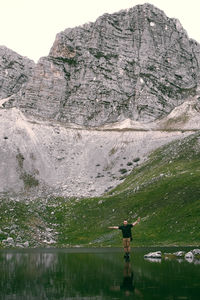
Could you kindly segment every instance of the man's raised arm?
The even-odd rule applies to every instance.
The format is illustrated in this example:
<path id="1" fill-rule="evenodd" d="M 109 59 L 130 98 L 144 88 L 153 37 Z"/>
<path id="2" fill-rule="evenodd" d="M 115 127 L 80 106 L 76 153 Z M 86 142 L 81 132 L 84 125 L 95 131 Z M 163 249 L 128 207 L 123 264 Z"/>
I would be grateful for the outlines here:
<path id="1" fill-rule="evenodd" d="M 141 218 L 139 216 L 136 222 L 135 220 L 134 224 L 133 222 L 132 225 L 134 226 L 140 222 Z"/>
<path id="2" fill-rule="evenodd" d="M 107 228 L 112 229 L 119 229 L 119 226 L 110 226 Z"/>

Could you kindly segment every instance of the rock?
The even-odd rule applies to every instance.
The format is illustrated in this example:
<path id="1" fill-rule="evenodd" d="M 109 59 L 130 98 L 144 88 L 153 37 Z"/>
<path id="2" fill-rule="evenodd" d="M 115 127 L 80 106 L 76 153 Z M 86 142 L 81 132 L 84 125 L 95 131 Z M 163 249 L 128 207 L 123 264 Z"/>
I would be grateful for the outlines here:
<path id="1" fill-rule="evenodd" d="M 35 63 L 31 60 L 18 54 L 15 52 L 5 47 L 1 46 L 0 47 L 0 99 L 4 99 L 5 97 L 9 101 L 8 97 L 12 95 L 17 93 L 27 81 L 29 78 L 35 65 Z"/>
<path id="2" fill-rule="evenodd" d="M 51 245 L 51 244 L 55 244 L 56 242 L 56 241 L 52 239 L 47 239 L 49 240 L 46 239 L 42 241 L 44 242 L 43 243 Z"/>
<path id="3" fill-rule="evenodd" d="M 193 263 L 194 261 L 194 256 L 189 253 L 188 255 L 185 255 L 185 260 L 190 263 Z"/>
<path id="4" fill-rule="evenodd" d="M 19 236 L 17 236 L 16 241 L 17 242 L 21 242 L 22 240 L 23 239 Z"/>
<path id="5" fill-rule="evenodd" d="M 73 28 L 67 29 L 58 34 L 48 56 L 40 59 L 28 81 L 12 99 L 24 112 L 48 119 L 58 120 L 65 123 L 73 123 L 85 126 L 98 126 L 127 119 L 145 122 L 153 121 L 167 115 L 172 109 L 181 104 L 189 97 L 198 94 L 200 90 L 199 80 L 200 76 L 200 47 L 198 43 L 190 39 L 178 20 L 169 18 L 160 10 L 149 4 L 144 4 L 112 14 L 106 14 L 98 18 L 96 22 Z"/>
<path id="6" fill-rule="evenodd" d="M 200 255 L 200 249 L 193 249 L 192 251 L 193 255 Z"/>
<path id="7" fill-rule="evenodd" d="M 173 255 L 175 255 L 177 257 L 183 257 L 185 255 L 185 251 L 177 251 L 179 252 L 174 252 Z"/>
<path id="8" fill-rule="evenodd" d="M 186 259 L 193 259 L 194 257 L 194 255 L 192 251 L 190 251 L 186 253 L 185 256 Z"/>
<path id="9" fill-rule="evenodd" d="M 2 243 L 7 245 L 10 246 L 14 246 L 15 245 L 14 240 L 12 237 L 8 237 L 7 239 L 2 241 Z"/>
<path id="10" fill-rule="evenodd" d="M 14 224 L 10 227 L 13 229 L 17 229 L 18 226 L 15 224 Z M 14 209 L 13 208 L 13 210 L 14 210 Z"/>
<path id="11" fill-rule="evenodd" d="M 191 130 L 198 129 L 200 128 L 200 115 L 199 113 L 200 109 L 200 105 L 199 96 L 194 96 L 196 97 L 190 97 L 182 104 L 173 109 L 170 113 L 170 114 L 165 117 L 157 122 L 155 127 L 160 129 L 164 129 L 168 130 L 173 129 Z"/>
<path id="12" fill-rule="evenodd" d="M 24 247 L 27 247 L 25 248 L 29 247 L 29 242 L 27 240 L 25 243 L 24 241 L 24 245 L 23 243 Z"/>
<path id="13" fill-rule="evenodd" d="M 49 244 L 55 244 L 57 242 L 55 240 L 51 239 L 50 240 L 48 243 Z"/>
<path id="14" fill-rule="evenodd" d="M 23 247 L 25 246 L 20 243 L 16 243 L 16 247 L 19 248 L 25 248 Z"/>
<path id="15" fill-rule="evenodd" d="M 7 240 L 8 243 L 14 243 L 14 241 L 12 237 L 8 237 Z"/>
<path id="16" fill-rule="evenodd" d="M 161 251 L 157 251 L 155 252 L 151 252 L 147 254 L 144 255 L 144 258 L 162 258 L 162 252 Z"/>

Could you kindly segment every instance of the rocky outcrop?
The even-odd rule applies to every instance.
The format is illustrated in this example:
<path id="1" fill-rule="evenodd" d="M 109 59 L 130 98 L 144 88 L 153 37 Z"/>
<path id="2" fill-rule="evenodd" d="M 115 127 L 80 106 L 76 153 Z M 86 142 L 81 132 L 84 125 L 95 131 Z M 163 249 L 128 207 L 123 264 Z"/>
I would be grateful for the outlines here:
<path id="1" fill-rule="evenodd" d="M 182 104 L 173 109 L 167 116 L 162 119 L 157 121 L 152 124 L 152 127 L 156 128 L 160 130 L 199 130 L 200 128 L 200 98 L 198 97 L 191 97 L 188 99 Z"/>
<path id="2" fill-rule="evenodd" d="M 96 126 L 128 119 L 146 122 L 153 121 L 166 115 L 178 105 L 182 104 L 188 97 L 196 95 L 199 91 L 199 77 L 200 47 L 198 43 L 190 39 L 178 20 L 169 18 L 160 10 L 149 4 L 135 6 L 128 10 L 123 10 L 114 14 L 106 14 L 100 17 L 93 23 L 86 24 L 82 26 L 66 30 L 58 34 L 48 56 L 40 59 L 34 70 L 33 75 L 26 86 L 15 99 L 18 103 L 19 108 L 28 113 L 34 115 L 58 120 L 65 123 L 69 122 L 87 126 Z"/>
<path id="3" fill-rule="evenodd" d="M 27 81 L 30 76 L 31 76 L 35 63 L 31 60 L 18 54 L 11 50 L 5 47 L 1 46 L 0 49 L 0 99 L 4 99 L 9 100 L 6 98 L 8 98 L 12 95 L 17 93 Z M 2 103 L 3 101 L 0 100 Z"/>

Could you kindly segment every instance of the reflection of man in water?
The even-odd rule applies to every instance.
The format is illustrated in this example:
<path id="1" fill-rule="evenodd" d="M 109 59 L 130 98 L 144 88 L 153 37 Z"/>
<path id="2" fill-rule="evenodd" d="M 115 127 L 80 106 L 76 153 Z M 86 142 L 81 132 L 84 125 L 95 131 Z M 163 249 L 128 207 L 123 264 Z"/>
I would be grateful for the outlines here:
<path id="1" fill-rule="evenodd" d="M 133 295 L 134 294 L 139 296 L 143 296 L 142 295 L 139 290 L 135 288 L 134 279 L 134 275 L 131 266 L 130 261 L 126 261 L 124 265 L 123 280 L 122 284 L 119 286 L 115 286 L 111 287 L 111 290 L 114 291 L 123 291 L 123 293 L 127 296 Z"/>
<path id="2" fill-rule="evenodd" d="M 125 253 L 124 257 L 127 259 L 129 258 L 130 248 L 130 242 L 132 239 L 131 228 L 140 222 L 140 217 L 139 217 L 136 222 L 132 223 L 133 224 L 128 224 L 127 220 L 124 220 L 122 226 L 111 226 L 107 228 L 114 229 L 118 229 L 122 230 L 123 240 L 124 251 Z"/>
<path id="3" fill-rule="evenodd" d="M 126 261 L 128 262 L 125 262 L 124 269 L 124 275 L 122 284 L 120 286 L 120 290 L 123 290 L 124 291 L 126 296 L 129 296 L 131 292 L 133 292 L 135 288 L 133 281 L 133 272 L 131 268 L 130 262 Z"/>

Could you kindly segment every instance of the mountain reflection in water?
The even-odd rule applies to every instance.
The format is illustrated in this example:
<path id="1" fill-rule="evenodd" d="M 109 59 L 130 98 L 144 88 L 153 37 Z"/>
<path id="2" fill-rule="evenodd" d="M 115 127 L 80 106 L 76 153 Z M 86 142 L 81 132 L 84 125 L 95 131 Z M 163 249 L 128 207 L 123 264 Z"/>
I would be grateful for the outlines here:
<path id="1" fill-rule="evenodd" d="M 151 261 L 145 260 L 143 256 L 150 249 L 135 249 L 133 248 L 130 261 L 124 261 L 123 257 L 123 253 L 121 249 L 56 249 L 0 250 L 0 264 L 1 268 L 0 277 L 0 300 L 41 300 L 45 299 L 52 300 L 58 299 L 62 300 L 77 299 L 94 299 L 98 300 L 103 299 L 146 299 L 150 300 L 159 299 L 199 299 L 200 291 L 200 264 L 196 264 L 183 260 L 167 260 Z"/>

